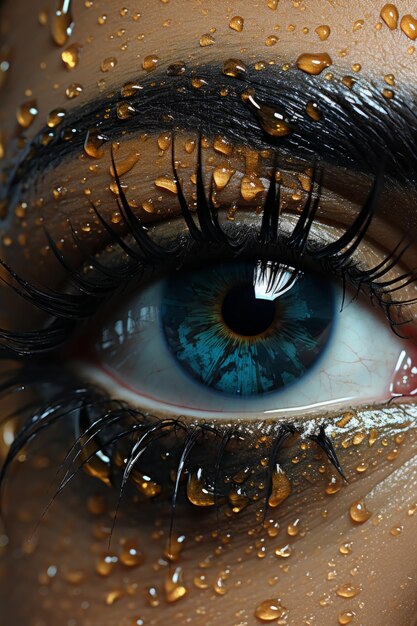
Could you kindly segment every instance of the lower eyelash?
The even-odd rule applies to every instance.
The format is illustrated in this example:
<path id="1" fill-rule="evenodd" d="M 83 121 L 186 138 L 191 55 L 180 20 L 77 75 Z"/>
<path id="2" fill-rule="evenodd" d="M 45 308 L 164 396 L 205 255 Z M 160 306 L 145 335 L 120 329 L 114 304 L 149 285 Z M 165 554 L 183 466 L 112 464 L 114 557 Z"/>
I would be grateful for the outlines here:
<path id="1" fill-rule="evenodd" d="M 95 271 L 92 279 L 80 269 L 74 268 L 67 263 L 50 235 L 46 232 L 50 248 L 66 272 L 72 293 L 42 289 L 21 278 L 4 262 L 0 262 L 10 277 L 9 286 L 35 306 L 55 319 L 46 329 L 23 333 L 0 330 L 0 346 L 8 353 L 27 355 L 52 352 L 64 344 L 82 321 L 94 314 L 103 303 L 133 280 L 138 280 L 145 271 L 152 271 L 168 264 L 181 266 L 188 257 L 191 247 L 222 251 L 237 258 L 248 254 L 256 244 L 257 255 L 265 262 L 275 259 L 284 247 L 292 257 L 296 266 L 298 260 L 304 257 L 318 263 L 324 270 L 341 279 L 344 287 L 348 283 L 358 292 L 364 292 L 383 309 L 390 324 L 398 335 L 400 326 L 408 321 L 395 321 L 392 312 L 393 307 L 413 304 L 415 299 L 402 302 L 392 299 L 396 292 L 417 279 L 415 270 L 389 281 L 382 280 L 390 270 L 399 264 L 408 248 L 406 241 L 400 241 L 393 251 L 376 267 L 366 270 L 359 268 L 353 258 L 372 222 L 383 186 L 384 173 L 382 168 L 377 174 L 368 197 L 353 223 L 335 242 L 319 247 L 311 242 L 311 230 L 316 220 L 321 196 L 322 168 L 314 163 L 311 185 L 304 207 L 291 234 L 284 239 L 280 229 L 280 183 L 276 182 L 276 168 L 272 172 L 265 200 L 263 217 L 257 234 L 243 229 L 237 236 L 229 223 L 226 227 L 220 223 L 210 194 L 208 199 L 205 192 L 200 137 L 198 153 L 196 185 L 197 201 L 196 221 L 188 206 L 176 170 L 174 155 L 175 142 L 172 140 L 172 167 L 177 183 L 177 195 L 181 213 L 188 230 L 188 237 L 182 237 L 180 241 L 165 245 L 153 241 L 141 221 L 129 206 L 112 156 L 115 179 L 119 194 L 117 205 L 133 244 L 128 244 L 102 216 L 92 203 L 92 208 L 114 244 L 127 256 L 127 260 L 115 267 L 106 266 L 93 256 L 86 259 L 85 266 L 89 266 Z M 84 246 L 73 229 L 74 242 L 82 251 Z"/>
<path id="2" fill-rule="evenodd" d="M 225 502 L 231 504 L 239 496 L 240 507 L 249 504 L 253 492 L 258 489 L 259 479 L 264 482 L 264 512 L 273 493 L 274 470 L 281 466 L 283 445 L 288 438 L 302 434 L 302 430 L 288 423 L 267 426 L 260 423 L 254 426 L 243 422 L 221 425 L 205 422 L 190 422 L 181 417 L 165 419 L 149 415 L 113 400 L 92 386 L 79 384 L 74 379 L 72 387 L 68 387 L 68 374 L 57 375 L 46 368 L 28 369 L 9 377 L 2 386 L 3 393 L 12 395 L 19 390 L 43 389 L 52 397 L 44 404 L 39 403 L 35 410 L 33 404 L 21 410 L 27 417 L 17 416 L 21 423 L 0 472 L 0 489 L 4 488 L 10 467 L 25 447 L 34 442 L 55 424 L 68 422 L 70 418 L 74 426 L 71 444 L 60 467 L 59 478 L 53 499 L 62 491 L 82 468 L 105 483 L 119 489 L 119 505 L 128 482 L 140 483 L 142 493 L 152 497 L 159 496 L 171 500 L 172 521 L 178 502 L 188 501 L 197 506 L 205 503 L 197 498 L 212 499 L 211 504 L 217 508 Z M 346 480 L 331 439 L 326 433 L 324 424 L 314 433 L 305 434 L 305 439 L 315 443 L 325 454 L 333 467 Z M 246 467 L 245 481 L 237 478 Z M 190 484 L 194 495 L 190 497 Z M 260 462 L 267 457 L 268 463 Z"/>

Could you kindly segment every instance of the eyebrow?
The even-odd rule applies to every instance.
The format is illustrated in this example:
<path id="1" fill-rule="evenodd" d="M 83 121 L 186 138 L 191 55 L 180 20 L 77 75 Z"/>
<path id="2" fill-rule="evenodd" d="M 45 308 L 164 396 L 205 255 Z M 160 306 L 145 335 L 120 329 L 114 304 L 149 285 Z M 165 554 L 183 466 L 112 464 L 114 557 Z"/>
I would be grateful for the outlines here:
<path id="1" fill-rule="evenodd" d="M 119 89 L 90 101 L 81 107 L 74 108 L 66 117 L 62 125 L 53 130 L 44 127 L 21 152 L 18 163 L 4 173 L 6 181 L 0 192 L 0 200 L 16 201 L 22 184 L 27 184 L 31 177 L 57 166 L 65 159 L 82 151 L 87 131 L 95 128 L 111 140 L 120 139 L 122 133 L 140 131 L 148 133 L 181 130 L 197 131 L 209 136 L 221 135 L 233 141 L 255 149 L 274 148 L 283 159 L 287 156 L 299 157 L 313 162 L 319 160 L 355 171 L 373 174 L 379 170 L 383 161 L 387 176 L 397 184 L 414 183 L 417 169 L 417 112 L 411 107 L 412 97 L 397 90 L 393 99 L 387 100 L 373 84 L 363 78 L 356 79 L 351 90 L 338 78 L 328 80 L 323 76 L 310 76 L 295 68 L 285 71 L 275 66 L 269 66 L 260 72 L 249 66 L 239 79 L 222 74 L 222 66 L 213 65 L 191 69 L 179 77 L 168 77 L 160 71 L 139 82 L 141 89 L 131 98 L 123 98 Z M 250 107 L 242 101 L 241 94 L 248 89 L 252 90 L 257 101 L 274 108 L 290 120 L 293 131 L 287 137 L 273 137 L 264 132 Z M 117 115 L 117 104 L 127 100 L 132 110 L 131 118 L 122 120 Z M 308 102 L 316 103 L 322 113 L 322 120 L 314 121 L 305 113 Z M 192 84 L 192 79 L 199 77 L 203 87 L 196 89 Z M 223 97 L 220 92 L 226 88 L 229 94 Z M 49 132 L 50 140 L 46 146 L 44 139 Z"/>

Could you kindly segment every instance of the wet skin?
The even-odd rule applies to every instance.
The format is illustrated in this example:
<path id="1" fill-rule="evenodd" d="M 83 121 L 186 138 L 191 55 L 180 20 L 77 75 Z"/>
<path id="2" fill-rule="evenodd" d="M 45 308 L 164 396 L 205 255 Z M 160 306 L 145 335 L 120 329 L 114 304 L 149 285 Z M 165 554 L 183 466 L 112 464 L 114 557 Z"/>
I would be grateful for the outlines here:
<path id="1" fill-rule="evenodd" d="M 69 263 L 80 264 L 91 251 L 110 259 L 108 235 L 93 212 L 91 202 L 122 236 L 126 231 L 115 200 L 119 194 L 112 154 L 135 215 L 172 236 L 181 229 L 172 161 L 172 146 L 186 197 L 193 197 L 200 130 L 203 135 L 204 184 L 207 191 L 216 175 L 216 200 L 238 230 L 244 220 L 259 224 L 275 156 L 281 160 L 283 208 L 293 216 L 305 201 L 311 174 L 315 155 L 325 166 L 317 233 L 329 236 L 322 224 L 341 230 L 357 217 L 384 154 L 387 183 L 360 253 L 364 265 L 379 263 L 405 233 L 412 238 L 402 262 L 407 269 L 415 265 L 414 110 L 415 59 L 411 2 L 402 2 L 398 22 L 382 2 L 330 3 L 322 0 L 298 2 L 190 0 L 72 3 L 73 30 L 67 41 L 53 42 L 54 3 L 4 0 L 1 10 L 0 66 L 5 70 L 1 78 L 0 130 L 2 141 L 2 256 L 22 277 L 57 288 L 66 276 L 47 242 L 44 225 Z M 416 408 L 410 399 L 369 409 L 346 406 L 326 415 L 315 413 L 316 424 L 329 424 L 346 482 L 313 441 L 290 435 L 279 457 L 288 483 L 278 481 L 275 506 L 265 507 L 265 465 L 260 461 L 271 452 L 262 421 L 244 424 L 254 456 L 237 455 L 234 477 L 253 461 L 250 503 L 220 495 L 218 506 L 202 507 L 203 493 L 179 500 L 170 541 L 171 499 L 165 495 L 152 499 L 132 484 L 127 487 L 108 548 L 119 490 L 106 486 L 106 470 L 90 464 L 102 482 L 81 471 L 59 496 L 34 530 L 50 500 L 55 471 L 72 442 L 71 424 L 53 429 L 36 442 L 27 458 L 20 456 L 6 482 L 4 535 L 0 530 L 0 615 L 15 626 L 168 624 L 249 625 L 265 622 L 294 625 L 361 624 L 369 626 L 414 624 L 417 616 L 415 558 L 417 521 Z M 5 287 L 1 289 L 1 327 L 12 330 L 39 328 L 47 316 Z M 294 129 L 275 137 L 246 100 L 253 92 L 260 101 L 284 108 Z M 35 391 L 22 398 L 6 397 L 2 413 L 12 415 L 27 401 L 37 400 Z M 110 141 L 84 140 L 99 118 Z M 300 56 L 309 52 L 318 63 L 330 56 L 319 75 Z M 319 102 L 323 120 L 317 121 L 305 112 L 308 101 Z M 227 75 L 230 58 L 247 67 L 242 76 Z M 126 82 L 143 87 L 129 99 L 119 94 Z M 78 130 L 68 142 L 56 139 L 61 128 Z M 404 303 L 415 288 L 412 282 L 395 295 Z M 416 335 L 413 321 L 404 326 L 406 336 Z M 75 245 L 70 229 L 76 230 L 84 246 Z M 414 306 L 406 305 L 406 320 L 414 319 Z M 135 115 L 119 105 L 128 102 L 140 113 Z M 6 455 L 7 437 L 2 436 L 0 455 Z M 26 153 L 32 140 L 37 147 L 35 156 Z M 404 268 L 393 268 L 390 277 L 399 275 Z M 57 109 L 65 120 L 56 125 Z"/>

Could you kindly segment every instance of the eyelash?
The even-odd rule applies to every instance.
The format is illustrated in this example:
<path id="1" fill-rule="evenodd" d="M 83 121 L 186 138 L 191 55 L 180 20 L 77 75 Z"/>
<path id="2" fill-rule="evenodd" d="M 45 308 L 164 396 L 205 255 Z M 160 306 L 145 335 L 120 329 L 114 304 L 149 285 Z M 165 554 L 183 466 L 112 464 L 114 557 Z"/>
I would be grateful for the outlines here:
<path id="1" fill-rule="evenodd" d="M 126 262 L 112 268 L 91 257 L 86 261 L 101 277 L 92 281 L 80 270 L 68 265 L 50 235 L 46 233 L 50 248 L 67 273 L 70 283 L 78 292 L 69 294 L 41 289 L 18 276 L 9 266 L 1 262 L 11 278 L 9 286 L 38 308 L 54 317 L 54 322 L 44 329 L 28 333 L 0 331 L 0 341 L 7 355 L 36 356 L 54 351 L 65 343 L 83 320 L 88 319 L 113 295 L 148 270 L 152 272 L 171 261 L 178 267 L 185 264 L 193 247 L 226 252 L 236 258 L 250 254 L 254 247 L 259 248 L 261 261 L 267 263 L 285 250 L 294 260 L 306 257 L 342 280 L 344 292 L 348 283 L 359 293 L 366 290 L 371 298 L 381 305 L 395 333 L 400 322 L 394 322 L 390 314 L 391 307 L 397 305 L 389 296 L 417 277 L 412 271 L 393 280 L 383 282 L 384 276 L 400 262 L 408 247 L 406 240 L 401 240 L 391 253 L 375 267 L 368 270 L 361 270 L 352 259 L 371 225 L 383 185 L 384 174 L 382 168 L 376 175 L 369 195 L 353 223 L 339 239 L 320 248 L 311 244 L 311 230 L 316 220 L 321 195 L 322 171 L 321 166 L 314 165 L 310 189 L 306 201 L 292 232 L 285 240 L 280 232 L 280 184 L 276 180 L 276 166 L 272 171 L 264 205 L 263 217 L 257 233 L 245 231 L 237 236 L 221 225 L 210 195 L 206 197 L 202 159 L 202 142 L 199 138 L 196 185 L 197 199 L 196 221 L 190 210 L 177 175 L 173 140 L 172 167 L 177 184 L 178 203 L 189 234 L 178 243 L 163 246 L 153 241 L 139 219 L 130 208 L 118 175 L 113 153 L 112 162 L 119 195 L 117 206 L 134 244 L 130 245 L 107 223 L 93 204 L 93 209 L 100 223 L 112 240 L 129 258 Z M 131 432 L 145 432 L 139 441 L 144 445 L 148 436 L 158 441 L 160 434 L 183 433 L 183 443 L 176 442 L 175 452 L 179 457 L 172 499 L 172 510 L 175 511 L 180 479 L 192 451 L 201 437 L 213 436 L 219 443 L 213 466 L 219 469 L 229 441 L 235 437 L 246 439 L 249 435 L 245 428 L 236 426 L 216 427 L 207 424 L 189 425 L 181 417 L 168 421 L 144 415 L 120 404 L 102 412 L 93 423 L 89 411 L 114 402 L 90 386 L 75 386 L 71 389 L 64 381 L 61 389 L 67 393 L 68 404 L 80 399 L 81 404 L 70 410 L 84 416 L 87 426 L 73 445 L 63 465 L 67 472 L 57 491 L 89 460 L 76 464 L 83 450 L 83 439 L 91 433 L 91 424 L 95 424 L 94 441 L 99 444 L 92 457 L 100 450 L 108 449 Z M 44 407 L 37 407 L 18 432 L 0 474 L 0 486 L 4 481 L 8 468 L 24 446 L 69 411 L 59 394 L 58 404 L 53 400 Z M 280 424 L 270 448 L 266 505 L 270 494 L 272 471 L 285 438 L 299 431 L 291 424 Z M 309 436 L 326 454 L 329 460 L 344 479 L 344 473 L 323 423 L 317 433 Z M 18 388 L 24 383 L 37 385 L 48 382 L 48 376 L 31 368 L 30 360 L 17 380 L 5 383 L 4 390 Z M 99 442 L 108 427 L 128 418 L 137 420 L 135 425 L 124 434 L 122 430 L 108 440 Z M 73 229 L 74 242 L 82 251 L 83 245 Z M 127 479 L 126 468 L 120 494 L 121 495 Z M 109 454 L 111 465 L 115 454 Z M 54 374 L 51 382 L 57 382 Z"/>

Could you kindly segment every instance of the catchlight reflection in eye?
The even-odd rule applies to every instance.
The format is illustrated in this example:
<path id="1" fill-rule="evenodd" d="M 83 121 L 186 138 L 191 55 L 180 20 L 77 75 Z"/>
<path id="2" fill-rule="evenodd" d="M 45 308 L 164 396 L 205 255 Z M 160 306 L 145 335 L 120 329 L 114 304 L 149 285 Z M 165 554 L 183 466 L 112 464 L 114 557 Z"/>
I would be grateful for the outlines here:
<path id="1" fill-rule="evenodd" d="M 204 268 L 178 271 L 146 287 L 112 312 L 98 330 L 87 367 L 89 376 L 104 384 L 117 396 L 133 400 L 145 409 L 199 413 L 293 413 L 301 410 L 350 404 L 380 402 L 390 397 L 390 384 L 404 343 L 393 334 L 386 320 L 363 299 L 349 301 L 349 294 L 341 312 L 342 290 L 326 276 L 307 271 L 300 272 L 283 264 L 236 261 L 209 265 Z"/>

